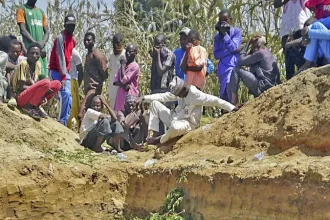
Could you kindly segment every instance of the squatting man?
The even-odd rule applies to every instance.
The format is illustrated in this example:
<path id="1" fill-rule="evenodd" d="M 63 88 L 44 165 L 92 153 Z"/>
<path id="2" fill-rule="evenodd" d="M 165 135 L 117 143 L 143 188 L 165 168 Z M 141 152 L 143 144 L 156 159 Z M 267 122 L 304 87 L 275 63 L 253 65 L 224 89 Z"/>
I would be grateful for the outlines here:
<path id="1" fill-rule="evenodd" d="M 230 112 L 238 110 L 239 109 L 230 103 L 212 95 L 204 93 L 192 85 L 186 85 L 183 80 L 176 76 L 175 76 L 169 85 L 169 90 L 170 92 L 148 95 L 139 98 L 136 102 L 136 106 L 140 106 L 144 102 L 150 103 L 149 131 L 153 131 L 154 135 L 151 137 L 147 138 L 147 143 L 155 145 L 158 144 L 166 144 L 179 138 L 189 132 L 199 127 L 202 114 L 203 106 L 219 107 Z M 172 111 L 163 104 L 161 103 L 172 102 L 176 101 L 179 102 L 178 103 L 177 107 Z M 159 122 L 161 121 L 166 125 L 167 129 L 165 133 L 161 135 L 159 132 Z"/>

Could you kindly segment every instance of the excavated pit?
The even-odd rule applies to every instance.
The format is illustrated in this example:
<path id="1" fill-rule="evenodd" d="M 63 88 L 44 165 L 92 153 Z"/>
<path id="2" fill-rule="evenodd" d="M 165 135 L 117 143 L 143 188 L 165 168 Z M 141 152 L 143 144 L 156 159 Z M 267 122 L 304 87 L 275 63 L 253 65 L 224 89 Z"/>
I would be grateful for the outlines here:
<path id="1" fill-rule="evenodd" d="M 153 151 L 143 152 L 127 152 L 128 161 L 119 161 L 113 156 L 96 154 L 84 149 L 75 142 L 76 134 L 50 119 L 37 122 L 4 106 L 0 106 L 0 219 L 129 219 L 134 216 L 144 218 L 152 212 L 158 212 L 163 204 L 167 193 L 176 188 L 182 188 L 185 193 L 183 203 L 184 219 L 330 219 L 330 188 L 329 182 L 330 170 L 329 144 L 330 76 L 330 66 L 317 69 L 312 69 L 273 89 L 247 104 L 237 112 L 223 116 L 213 124 L 194 131 L 182 138 L 166 156 L 150 167 L 144 167 L 145 161 L 153 156 Z M 265 157 L 259 161 L 253 161 L 254 154 L 264 151 Z"/>

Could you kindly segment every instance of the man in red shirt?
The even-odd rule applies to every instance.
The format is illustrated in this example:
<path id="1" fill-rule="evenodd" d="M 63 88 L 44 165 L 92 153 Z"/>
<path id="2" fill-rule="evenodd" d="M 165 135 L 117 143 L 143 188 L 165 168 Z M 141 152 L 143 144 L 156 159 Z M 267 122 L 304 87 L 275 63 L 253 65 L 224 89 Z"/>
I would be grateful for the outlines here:
<path id="1" fill-rule="evenodd" d="M 71 59 L 72 51 L 75 46 L 75 41 L 73 37 L 73 33 L 75 29 L 76 25 L 76 20 L 74 15 L 70 14 L 65 17 L 64 31 L 61 32 L 55 40 L 53 46 L 51 53 L 50 59 L 49 66 L 50 73 L 52 80 L 59 80 L 62 84 L 61 90 L 58 93 L 60 101 L 60 113 L 58 121 L 66 126 L 70 115 L 70 113 L 72 102 L 70 83 L 70 76 L 68 73 L 70 69 L 70 63 Z"/>

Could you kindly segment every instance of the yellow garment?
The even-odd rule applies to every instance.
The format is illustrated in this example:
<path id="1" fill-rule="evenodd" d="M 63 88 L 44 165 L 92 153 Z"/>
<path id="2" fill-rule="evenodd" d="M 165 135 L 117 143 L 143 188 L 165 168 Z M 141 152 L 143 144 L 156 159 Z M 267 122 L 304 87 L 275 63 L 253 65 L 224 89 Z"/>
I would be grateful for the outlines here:
<path id="1" fill-rule="evenodd" d="M 72 129 L 72 121 L 74 117 L 77 123 L 77 127 L 79 130 L 80 126 L 79 117 L 78 118 L 79 110 L 80 101 L 79 90 L 79 85 L 78 81 L 74 79 L 70 79 L 71 87 L 72 105 L 70 114 L 70 118 L 69 118 L 67 127 L 71 129 Z"/>
<path id="2" fill-rule="evenodd" d="M 27 61 L 22 61 L 19 65 L 15 70 L 13 77 L 12 83 L 13 91 L 18 94 L 20 93 L 19 88 L 18 82 L 21 81 L 27 81 L 31 79 L 30 67 Z M 32 79 L 34 83 L 38 81 L 41 74 L 41 63 L 38 61 L 37 60 L 34 73 L 32 75 Z"/>

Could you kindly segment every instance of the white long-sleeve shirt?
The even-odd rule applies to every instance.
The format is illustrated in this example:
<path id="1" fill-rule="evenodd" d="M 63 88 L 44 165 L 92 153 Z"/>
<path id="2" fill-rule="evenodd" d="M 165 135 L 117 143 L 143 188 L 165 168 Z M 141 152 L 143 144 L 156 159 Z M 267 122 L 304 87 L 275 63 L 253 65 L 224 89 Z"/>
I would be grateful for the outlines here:
<path id="1" fill-rule="evenodd" d="M 172 120 L 181 120 L 183 119 L 188 120 L 193 128 L 197 128 L 200 124 L 202 113 L 203 106 L 219 107 L 228 111 L 232 111 L 235 107 L 235 106 L 228 102 L 212 95 L 206 94 L 199 90 L 194 86 L 190 86 L 189 92 L 186 97 L 182 98 L 176 96 L 169 92 L 157 94 L 148 95 L 144 96 L 145 102 L 150 102 L 154 101 L 167 102 L 178 101 L 178 105 L 175 110 L 175 111 L 172 115 Z"/>
<path id="2" fill-rule="evenodd" d="M 96 125 L 98 121 L 99 117 L 102 113 L 94 110 L 90 108 L 89 108 L 85 114 L 81 124 L 79 136 L 81 141 L 87 136 L 88 132 L 92 130 Z"/>

